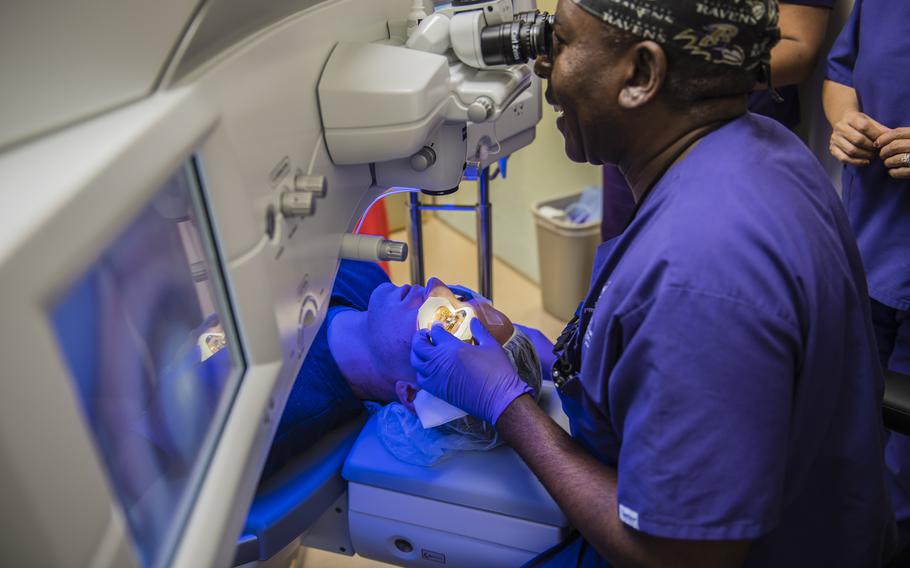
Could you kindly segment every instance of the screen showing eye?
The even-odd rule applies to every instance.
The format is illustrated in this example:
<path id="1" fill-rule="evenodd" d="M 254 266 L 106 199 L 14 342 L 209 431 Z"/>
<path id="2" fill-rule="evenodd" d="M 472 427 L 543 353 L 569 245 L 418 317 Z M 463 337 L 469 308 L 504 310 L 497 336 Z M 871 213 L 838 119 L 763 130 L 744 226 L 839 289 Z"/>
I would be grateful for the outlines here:
<path id="1" fill-rule="evenodd" d="M 162 186 L 143 210 L 103 250 L 52 307 L 51 320 L 79 402 L 113 492 L 120 502 L 140 559 L 146 567 L 166 564 L 187 516 L 242 374 L 243 364 L 227 304 L 194 165 L 188 162 Z"/>

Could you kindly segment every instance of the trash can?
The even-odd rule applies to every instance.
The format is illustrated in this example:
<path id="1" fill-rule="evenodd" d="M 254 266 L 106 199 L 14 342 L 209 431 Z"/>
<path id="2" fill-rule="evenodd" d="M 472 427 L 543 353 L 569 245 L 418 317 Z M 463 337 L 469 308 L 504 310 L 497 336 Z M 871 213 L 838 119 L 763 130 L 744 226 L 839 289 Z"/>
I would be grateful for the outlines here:
<path id="1" fill-rule="evenodd" d="M 578 201 L 581 195 L 577 193 L 558 198 L 537 202 L 532 207 L 536 225 L 543 309 L 552 315 L 564 321 L 569 321 L 588 290 L 591 277 L 596 250 L 601 242 L 600 219 L 581 223 L 572 222 L 566 217 L 547 214 L 555 210 L 565 211 L 568 206 Z"/>

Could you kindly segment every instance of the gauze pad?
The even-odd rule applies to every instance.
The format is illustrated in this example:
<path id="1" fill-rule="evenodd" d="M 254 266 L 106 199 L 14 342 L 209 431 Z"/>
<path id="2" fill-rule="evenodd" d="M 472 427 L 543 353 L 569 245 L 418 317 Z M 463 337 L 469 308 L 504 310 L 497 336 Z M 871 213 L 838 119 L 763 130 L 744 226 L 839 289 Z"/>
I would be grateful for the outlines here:
<path id="1" fill-rule="evenodd" d="M 424 429 L 433 428 L 459 418 L 466 416 L 466 412 L 432 395 L 425 390 L 419 390 L 416 394 L 413 403 L 414 409 Z"/>

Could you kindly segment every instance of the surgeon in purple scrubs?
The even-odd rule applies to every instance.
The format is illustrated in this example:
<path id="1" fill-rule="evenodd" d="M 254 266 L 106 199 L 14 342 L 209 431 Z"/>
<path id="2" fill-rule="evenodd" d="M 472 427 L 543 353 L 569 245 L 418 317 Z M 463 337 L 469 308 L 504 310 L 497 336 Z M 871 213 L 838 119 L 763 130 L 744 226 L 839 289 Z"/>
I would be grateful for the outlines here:
<path id="1" fill-rule="evenodd" d="M 843 163 L 843 199 L 860 248 L 866 270 L 881 363 L 884 368 L 910 375 L 910 1 L 857 0 L 849 20 L 831 51 L 824 91 L 824 108 L 833 128 L 830 152 Z M 910 438 L 892 433 L 886 447 L 886 462 L 889 470 L 892 499 L 904 543 L 910 543 Z"/>
<path id="2" fill-rule="evenodd" d="M 836 0 L 781 0 L 780 5 L 780 18 L 781 40 L 771 51 L 771 71 L 772 83 L 780 97 L 775 99 L 769 90 L 763 86 L 752 93 L 749 99 L 749 111 L 776 119 L 790 129 L 795 129 L 800 120 L 799 84 L 808 78 L 814 68 L 822 48 L 831 9 Z M 631 190 L 619 170 L 614 165 L 604 165 L 603 170 L 603 188 L 604 192 L 601 233 L 604 240 L 615 236 L 623 230 L 635 206 Z"/>
<path id="3" fill-rule="evenodd" d="M 884 480 L 881 381 L 861 261 L 843 206 L 815 158 L 791 132 L 773 120 L 746 112 L 747 99 L 756 82 L 767 78 L 770 50 L 777 38 L 776 0 L 559 0 L 551 59 L 538 60 L 536 71 L 548 80 L 547 100 L 563 114 L 557 121 L 571 160 L 618 164 L 634 193 L 638 210 L 623 234 L 601 245 L 589 295 L 556 345 L 560 355 L 552 373 L 571 423 L 571 437 L 534 404 L 502 351 L 479 324 L 472 327 L 478 346 L 460 342 L 439 327 L 413 335 L 412 358 L 421 387 L 492 423 L 530 467 L 566 513 L 580 534 L 534 561 L 534 565 L 849 567 L 880 566 L 893 550 L 893 517 Z"/>

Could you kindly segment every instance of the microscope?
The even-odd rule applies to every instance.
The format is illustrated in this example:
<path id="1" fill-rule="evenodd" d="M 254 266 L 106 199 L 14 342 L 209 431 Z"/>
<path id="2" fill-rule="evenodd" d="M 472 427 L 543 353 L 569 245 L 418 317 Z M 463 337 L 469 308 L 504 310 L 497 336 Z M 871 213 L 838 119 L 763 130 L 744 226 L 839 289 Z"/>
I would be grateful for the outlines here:
<path id="1" fill-rule="evenodd" d="M 463 463 L 451 485 L 432 483 L 411 471 L 392 472 L 418 514 L 440 496 L 462 495 L 435 519 L 458 520 L 454 528 L 420 520 L 419 534 L 400 534 L 409 521 L 350 531 L 347 486 L 352 482 L 361 523 L 369 523 L 382 503 L 383 488 L 371 487 L 374 446 L 364 446 L 348 480 L 340 473 L 366 417 L 335 427 L 295 462 L 278 499 L 268 491 L 256 500 L 261 471 L 286 401 L 328 311 L 335 275 L 347 241 L 359 257 L 404 256 L 391 245 L 349 237 L 367 206 L 390 187 L 407 186 L 431 193 L 451 191 L 465 176 L 532 142 L 540 111 L 539 83 L 525 62 L 548 49 L 550 19 L 533 11 L 534 0 L 455 1 L 445 4 L 406 0 L 305 0 L 265 2 L 175 0 L 155 6 L 100 0 L 98 10 L 67 9 L 51 19 L 37 2 L 10 0 L 17 24 L 2 37 L 6 86 L 0 98 L 0 195 L 8 206 L 0 209 L 0 326 L 2 330 L 0 398 L 0 497 L 7 563 L 15 565 L 170 566 L 225 566 L 276 559 L 302 542 L 346 555 L 361 549 L 404 565 L 445 560 L 448 565 L 514 565 L 560 539 L 568 522 L 518 458 L 503 448 L 498 459 L 508 485 L 490 487 L 491 462 Z M 446 544 L 439 541 L 455 529 L 470 531 Z M 433 487 L 430 495 L 407 494 L 411 486 Z M 488 538 L 482 548 L 463 545 Z"/>
<path id="2" fill-rule="evenodd" d="M 532 11 L 515 14 L 512 0 L 454 1 L 420 19 L 419 24 L 387 42 L 369 43 L 340 42 L 328 60 L 318 86 L 318 98 L 328 152 L 336 165 L 371 163 L 376 185 L 418 187 L 425 193 L 439 195 L 455 191 L 467 167 L 479 171 L 496 160 L 530 143 L 534 137 L 534 127 L 540 118 L 540 87 L 527 62 L 551 51 L 552 16 Z"/>
<path id="3" fill-rule="evenodd" d="M 481 293 L 492 299 L 492 225 L 488 165 L 531 143 L 541 116 L 540 80 L 532 74 L 528 61 L 551 52 L 553 17 L 532 9 L 516 13 L 512 0 L 458 0 L 441 6 L 428 15 L 421 10 L 422 0 L 416 0 L 402 35 L 391 32 L 389 41 L 374 43 L 338 43 L 329 58 L 317 89 L 327 149 L 335 165 L 370 163 L 373 184 L 381 187 L 406 186 L 434 196 L 454 193 L 463 177 L 479 181 L 478 202 L 475 206 L 423 204 L 415 192 L 410 197 L 411 280 L 420 284 L 425 281 L 421 211 L 443 209 L 477 213 L 478 280 Z M 361 249 L 372 251 L 386 242 L 378 238 L 347 235 L 341 253 L 348 258 L 374 258 L 358 254 Z M 377 259 L 403 260 L 408 251 L 405 243 L 395 243 L 404 255 Z"/>

